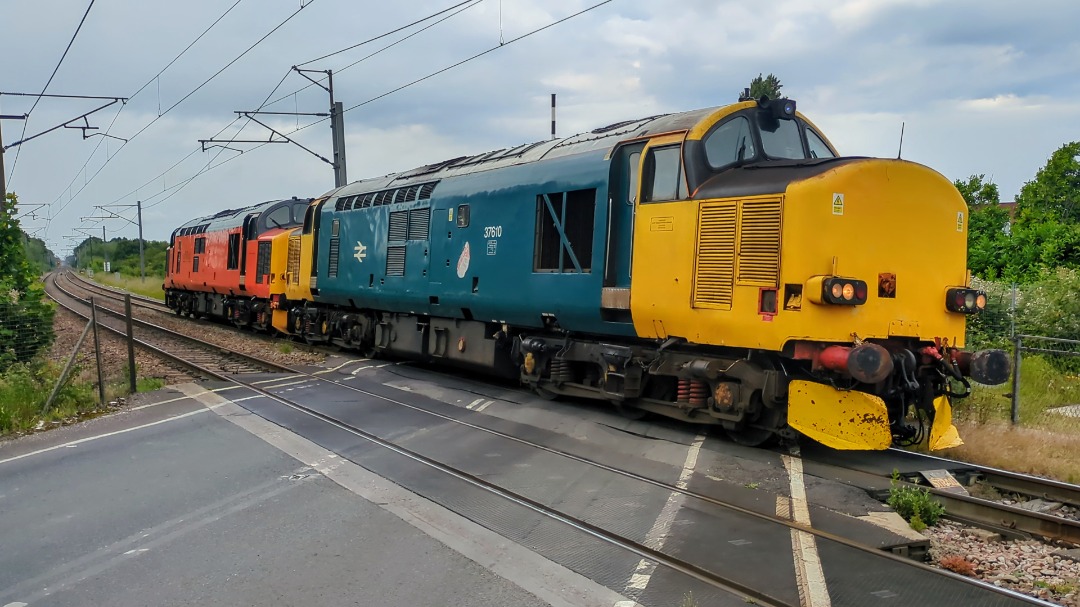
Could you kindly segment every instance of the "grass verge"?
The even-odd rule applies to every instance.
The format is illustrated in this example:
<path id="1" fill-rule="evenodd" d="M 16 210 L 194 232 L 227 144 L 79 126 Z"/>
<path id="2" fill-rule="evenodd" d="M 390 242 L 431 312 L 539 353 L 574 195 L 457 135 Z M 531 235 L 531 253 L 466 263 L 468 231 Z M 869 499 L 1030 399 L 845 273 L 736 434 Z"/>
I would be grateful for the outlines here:
<path id="1" fill-rule="evenodd" d="M 59 392 L 48 413 L 42 413 L 46 400 L 53 390 L 60 373 L 60 366 L 50 362 L 35 362 L 15 365 L 0 375 L 0 436 L 33 430 L 44 424 L 58 423 L 97 415 L 103 411 L 95 385 L 91 383 L 68 380 Z M 164 385 L 164 380 L 157 378 L 141 378 L 136 381 L 137 392 L 156 391 Z M 126 382 L 106 385 L 106 403 L 128 394 Z M 71 377 L 78 377 L 79 369 L 75 368 Z"/>
<path id="2" fill-rule="evenodd" d="M 138 277 L 133 277 L 117 273 L 109 273 L 99 272 L 94 274 L 93 280 L 101 284 L 113 287 L 141 295 L 164 301 L 164 292 L 162 288 L 163 279 L 159 276 L 147 276 L 144 281 Z"/>

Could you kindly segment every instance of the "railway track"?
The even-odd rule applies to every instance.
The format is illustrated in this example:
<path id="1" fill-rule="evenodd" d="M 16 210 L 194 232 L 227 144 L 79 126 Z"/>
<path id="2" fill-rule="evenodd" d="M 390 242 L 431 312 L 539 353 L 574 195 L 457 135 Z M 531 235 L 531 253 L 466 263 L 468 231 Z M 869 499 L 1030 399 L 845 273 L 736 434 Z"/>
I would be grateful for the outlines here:
<path id="1" fill-rule="evenodd" d="M 196 377 L 221 379 L 231 374 L 274 372 L 294 372 L 291 368 L 238 352 L 189 336 L 168 329 L 140 319 L 132 319 L 133 325 L 140 330 L 135 342 L 137 346 L 163 359 L 195 373 Z M 46 293 L 59 305 L 83 318 L 89 318 L 90 301 L 73 293 L 59 284 L 57 277 L 54 273 L 46 281 Z M 99 304 L 97 308 L 100 327 L 108 332 L 125 337 L 127 335 L 123 311 Z"/>
<path id="2" fill-rule="evenodd" d="M 879 499 L 885 500 L 894 473 L 901 482 L 923 487 L 946 508 L 946 517 L 961 523 L 994 531 L 1008 538 L 1038 538 L 1080 546 L 1080 520 L 1061 514 L 1069 509 L 1080 510 L 1080 486 L 1057 481 L 894 448 L 885 452 L 847 453 L 814 449 L 804 452 L 805 458 L 814 462 L 818 474 L 863 488 Z"/>
<path id="3" fill-rule="evenodd" d="M 338 395 L 326 399 L 359 403 L 373 399 L 431 417 L 439 424 L 452 424 L 468 432 L 480 433 L 538 453 L 556 457 L 571 465 L 582 466 L 650 487 L 687 501 L 687 506 L 699 511 L 716 512 L 778 527 L 789 533 L 804 533 L 829 546 L 829 551 L 843 551 L 851 560 L 874 563 L 874 567 L 905 569 L 974 586 L 1010 599 L 1030 600 L 1014 593 L 977 580 L 960 576 L 794 521 L 781 513 L 769 514 L 739 505 L 720 496 L 692 489 L 687 486 L 636 472 L 488 426 L 468 411 L 458 408 L 448 413 L 328 378 L 324 374 L 297 372 L 298 378 L 356 395 L 350 398 Z M 248 384 L 250 388 L 308 416 L 316 418 L 447 475 L 457 478 L 486 491 L 589 534 L 704 583 L 740 594 L 759 604 L 788 604 L 773 595 L 750 588 L 720 571 L 711 570 L 650 547 L 644 542 L 630 539 L 599 526 L 594 522 L 551 507 L 541 496 L 524 494 L 501 487 L 467 470 L 440 462 L 429 456 L 397 444 L 391 437 L 379 436 L 298 400 L 293 394 L 300 389 L 294 381 L 290 381 L 290 394 L 286 396 Z M 855 577 L 867 575 L 864 571 L 849 573 Z M 840 578 L 848 574 L 833 573 Z M 245 382 L 241 377 L 231 381 Z"/>
<path id="4" fill-rule="evenodd" d="M 838 467 L 872 476 L 880 482 L 867 483 L 865 478 L 853 478 L 842 473 L 831 475 L 865 489 L 878 499 L 884 500 L 887 496 L 888 484 L 879 481 L 890 479 L 894 470 L 898 471 L 902 481 L 924 486 L 946 509 L 947 517 L 962 523 L 996 531 L 1008 537 L 1034 536 L 1049 540 L 1056 540 L 1080 545 L 1080 521 L 1048 512 L 1041 512 L 960 491 L 955 487 L 935 487 L 922 472 L 946 470 L 964 486 L 990 487 L 1001 495 L 1063 504 L 1080 509 L 1080 486 L 896 449 L 884 454 L 868 454 L 851 457 L 832 453 L 820 461 L 822 465 Z M 79 287 L 119 301 L 125 293 L 88 282 L 80 277 L 67 276 L 79 282 Z M 158 301 L 133 295 L 131 303 L 145 309 L 172 315 L 171 310 Z M 242 373 L 263 370 L 256 365 L 237 364 L 233 358 L 227 363 L 218 364 L 225 370 Z M 289 367 L 276 367 L 281 370 L 297 372 Z M 249 337 L 262 338 L 251 334 L 244 334 Z M 245 357 L 248 361 L 259 360 Z"/>
<path id="5" fill-rule="evenodd" d="M 1028 598 L 992 585 L 946 572 L 798 523 L 779 515 L 770 515 L 742 507 L 718 497 L 587 458 L 573 453 L 463 419 L 455 414 L 442 413 L 324 377 L 232 353 L 222 359 L 220 346 L 202 343 L 191 353 L 192 343 L 199 341 L 142 321 L 136 321 L 140 328 L 168 338 L 168 342 L 140 342 L 140 346 L 187 366 L 203 376 L 242 385 L 284 406 L 349 433 L 376 446 L 540 515 L 550 520 L 614 546 L 671 571 L 678 572 L 712 588 L 743 597 L 749 602 L 773 605 L 797 604 L 779 597 L 769 590 L 756 589 L 731 576 L 652 547 L 643 539 L 633 539 L 580 516 L 575 516 L 552 506 L 540 497 L 502 487 L 469 470 L 447 464 L 421 452 L 401 446 L 386 436 L 379 436 L 291 397 L 276 394 L 244 379 L 243 374 L 262 371 L 289 372 L 299 379 L 326 384 L 356 394 L 355 399 L 374 399 L 434 417 L 440 423 L 448 422 L 471 432 L 479 432 L 533 450 L 667 492 L 694 503 L 697 509 L 711 509 L 776 526 L 789 532 L 807 534 L 837 550 L 849 552 L 856 561 L 869 561 L 884 569 L 898 568 L 955 584 L 970 586 L 998 595 L 1004 602 L 1029 602 Z M 87 301 L 61 289 L 54 279 L 53 287 L 78 303 L 64 307 L 89 306 Z M 121 334 L 123 330 L 109 326 L 117 322 L 103 320 L 102 326 Z M 112 317 L 120 316 L 120 311 L 98 308 Z M 849 575 L 866 576 L 863 570 Z M 461 412 L 467 418 L 470 412 Z"/>

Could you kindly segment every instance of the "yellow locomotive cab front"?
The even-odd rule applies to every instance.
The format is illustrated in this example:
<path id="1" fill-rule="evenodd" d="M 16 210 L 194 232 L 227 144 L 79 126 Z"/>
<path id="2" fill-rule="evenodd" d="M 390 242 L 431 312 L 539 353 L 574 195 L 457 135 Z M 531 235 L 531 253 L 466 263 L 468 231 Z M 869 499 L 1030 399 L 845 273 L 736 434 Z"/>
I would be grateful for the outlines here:
<path id="1" fill-rule="evenodd" d="M 668 200 L 650 199 L 649 190 L 661 167 L 658 151 L 672 145 L 673 137 L 654 138 L 642 158 L 642 192 L 636 209 L 631 304 L 634 326 L 639 336 L 711 346 L 721 355 L 757 360 L 763 371 L 787 377 L 786 390 L 761 386 L 761 406 L 748 399 L 741 410 L 713 412 L 732 431 L 768 425 L 792 429 L 837 449 L 883 449 L 894 443 L 928 442 L 933 450 L 962 444 L 951 418 L 951 399 L 967 395 L 959 386 L 972 377 L 984 383 L 1001 383 L 1007 374 L 1008 358 L 999 350 L 977 355 L 983 366 L 971 365 L 972 355 L 963 351 L 966 315 L 985 307 L 985 294 L 969 289 L 966 265 L 967 207 L 949 180 L 925 166 L 902 160 L 836 157 L 826 140 L 786 102 L 783 108 L 749 102 L 719 111 L 689 131 L 682 143 L 685 195 Z M 743 391 L 755 388 L 739 378 Z"/>

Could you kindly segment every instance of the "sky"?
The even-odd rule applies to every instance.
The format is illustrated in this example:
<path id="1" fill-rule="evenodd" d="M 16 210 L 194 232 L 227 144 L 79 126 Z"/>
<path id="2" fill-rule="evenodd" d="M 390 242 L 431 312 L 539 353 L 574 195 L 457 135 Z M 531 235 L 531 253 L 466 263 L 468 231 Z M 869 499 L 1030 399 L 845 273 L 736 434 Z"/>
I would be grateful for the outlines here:
<path id="1" fill-rule="evenodd" d="M 134 204 L 143 202 L 144 238 L 165 240 L 174 228 L 191 218 L 272 199 L 317 196 L 334 188 L 333 169 L 314 154 L 332 158 L 330 124 L 315 116 L 263 115 L 260 119 L 311 151 L 291 144 L 233 143 L 203 151 L 199 139 L 267 141 L 271 132 L 235 113 L 241 110 L 326 113 L 329 94 L 290 69 L 332 70 L 335 99 L 344 102 L 348 177 L 352 181 L 550 137 L 550 94 L 558 94 L 558 136 L 567 136 L 626 119 L 728 104 L 757 74 L 777 74 L 789 96 L 844 155 L 896 157 L 903 127 L 903 158 L 930 166 L 952 180 L 983 173 L 1000 187 L 1002 201 L 1012 200 L 1060 145 L 1080 139 L 1080 3 L 1070 0 L 1001 1 L 997 0 L 781 0 L 766 2 L 699 0 L 420 0 L 393 2 L 366 0 L 187 0 L 178 3 L 137 0 L 0 0 L 0 115 L 30 114 L 29 119 L 0 121 L 4 146 L 70 121 L 119 97 L 128 98 L 69 124 L 97 129 L 60 128 L 5 151 L 8 190 L 19 194 L 22 227 L 64 256 L 88 233 L 137 238 Z M 102 96 L 108 99 L 34 98 L 5 93 L 40 93 L 48 82 L 48 94 Z"/>

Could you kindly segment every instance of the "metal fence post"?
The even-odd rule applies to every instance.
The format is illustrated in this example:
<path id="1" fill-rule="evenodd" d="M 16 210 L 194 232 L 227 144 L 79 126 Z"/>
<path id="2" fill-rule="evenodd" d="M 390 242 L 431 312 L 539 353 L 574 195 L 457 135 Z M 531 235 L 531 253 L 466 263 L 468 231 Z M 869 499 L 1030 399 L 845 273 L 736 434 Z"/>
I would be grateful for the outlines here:
<path id="1" fill-rule="evenodd" d="M 1014 335 L 1014 352 L 1011 409 L 1011 423 L 1016 426 L 1019 422 L 1019 407 L 1020 387 L 1021 373 L 1020 369 L 1021 363 L 1021 356 L 1022 338 L 1018 335 Z"/>
<path id="2" fill-rule="evenodd" d="M 129 383 L 130 393 L 134 394 L 137 390 L 137 384 L 136 367 L 134 351 L 134 343 L 132 314 L 131 297 L 129 293 L 125 295 L 125 310 L 127 337 L 129 376 Z"/>
<path id="3" fill-rule="evenodd" d="M 98 323 L 96 316 L 96 304 L 93 297 L 90 298 L 91 312 L 91 321 L 93 325 L 93 330 L 97 368 L 98 383 L 100 403 L 103 408 L 106 404 L 105 393 L 105 388 L 103 380 L 103 363 L 99 337 Z"/>

